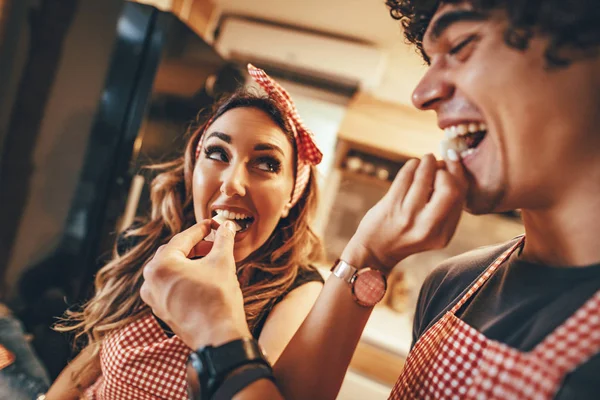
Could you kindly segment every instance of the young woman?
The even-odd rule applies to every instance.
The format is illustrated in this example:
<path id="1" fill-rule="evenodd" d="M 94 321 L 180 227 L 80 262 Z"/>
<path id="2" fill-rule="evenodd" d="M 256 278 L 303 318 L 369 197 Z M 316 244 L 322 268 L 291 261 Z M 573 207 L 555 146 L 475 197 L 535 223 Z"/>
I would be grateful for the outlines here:
<path id="1" fill-rule="evenodd" d="M 125 233 L 126 245 L 117 246 L 117 256 L 98 272 L 95 280 L 96 294 L 79 312 L 68 314 L 74 324 L 65 323 L 58 329 L 74 331 L 86 337 L 89 344 L 63 371 L 46 395 L 48 400 L 84 397 L 90 399 L 186 399 L 185 363 L 191 350 L 152 314 L 140 298 L 143 266 L 152 258 L 159 248 L 174 236 L 198 222 L 215 217 L 234 221 L 238 228 L 234 250 L 238 277 L 244 296 L 246 317 L 251 330 L 274 363 L 309 311 L 322 287 L 322 278 L 311 264 L 321 255 L 321 243 L 311 228 L 311 218 L 317 203 L 316 168 L 322 157 L 310 133 L 302 123 L 288 94 L 261 70 L 249 65 L 249 73 L 265 91 L 266 96 L 241 91 L 218 103 L 209 119 L 191 135 L 182 158 L 152 168 L 161 171 L 153 181 L 151 194 L 152 210 L 149 221 Z"/>

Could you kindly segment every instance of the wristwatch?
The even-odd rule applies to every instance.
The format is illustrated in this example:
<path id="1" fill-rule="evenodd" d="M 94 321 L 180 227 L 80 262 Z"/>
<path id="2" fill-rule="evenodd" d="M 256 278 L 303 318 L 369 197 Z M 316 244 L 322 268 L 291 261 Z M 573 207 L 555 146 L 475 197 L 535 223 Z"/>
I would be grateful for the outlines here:
<path id="1" fill-rule="evenodd" d="M 207 400 L 212 398 L 219 387 L 230 373 L 245 365 L 252 364 L 260 365 L 272 373 L 271 365 L 267 360 L 262 350 L 255 339 L 251 338 L 244 338 L 232 341 L 219 346 L 206 346 L 192 353 L 189 358 L 187 371 L 188 393 L 189 398 Z"/>
<path id="2" fill-rule="evenodd" d="M 387 286 L 387 282 L 385 277 L 380 271 L 370 268 L 357 269 L 346 262 L 342 260 L 337 260 L 331 270 L 332 274 L 346 282 L 350 285 L 353 298 L 357 304 L 363 307 L 372 307 L 382 300 L 386 292 Z"/>

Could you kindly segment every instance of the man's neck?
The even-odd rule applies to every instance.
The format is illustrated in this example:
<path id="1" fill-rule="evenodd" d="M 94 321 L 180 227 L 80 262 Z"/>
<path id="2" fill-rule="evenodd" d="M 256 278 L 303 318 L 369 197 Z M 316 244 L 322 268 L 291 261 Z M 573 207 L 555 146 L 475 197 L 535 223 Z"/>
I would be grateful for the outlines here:
<path id="1" fill-rule="evenodd" d="M 566 189 L 565 191 L 568 195 L 551 207 L 543 210 L 523 210 L 522 214 L 526 233 L 526 241 L 522 256 L 528 260 L 553 266 L 587 266 L 600 263 L 600 188 L 596 180 L 591 179 L 587 181 L 588 186 L 575 190 Z"/>

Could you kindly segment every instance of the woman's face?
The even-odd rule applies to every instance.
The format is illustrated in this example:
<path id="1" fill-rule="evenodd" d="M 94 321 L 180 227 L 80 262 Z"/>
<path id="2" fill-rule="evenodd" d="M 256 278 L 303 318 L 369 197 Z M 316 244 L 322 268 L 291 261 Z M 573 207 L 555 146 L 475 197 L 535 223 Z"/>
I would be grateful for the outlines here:
<path id="1" fill-rule="evenodd" d="M 213 122 L 205 132 L 201 151 L 195 165 L 193 176 L 193 196 L 195 217 L 197 221 L 211 218 L 220 212 L 229 219 L 234 219 L 243 229 L 236 234 L 234 252 L 235 261 L 242 261 L 266 242 L 282 217 L 287 216 L 289 203 L 294 185 L 294 149 L 282 129 L 262 110 L 249 107 L 239 107 L 227 111 Z"/>

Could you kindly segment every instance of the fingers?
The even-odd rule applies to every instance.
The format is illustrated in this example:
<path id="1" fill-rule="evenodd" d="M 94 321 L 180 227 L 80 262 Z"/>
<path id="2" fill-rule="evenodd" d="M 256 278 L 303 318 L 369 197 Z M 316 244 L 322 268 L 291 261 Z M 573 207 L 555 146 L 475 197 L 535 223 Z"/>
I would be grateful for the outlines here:
<path id="1" fill-rule="evenodd" d="M 462 164 L 459 160 L 455 161 L 446 161 L 446 169 L 454 179 L 455 183 L 464 191 L 466 191 L 468 186 L 468 182 L 464 166 Z"/>
<path id="2" fill-rule="evenodd" d="M 423 208 L 426 203 L 428 202 L 434 187 L 434 180 L 436 176 L 437 166 L 437 162 L 435 158 L 432 154 L 426 154 L 423 158 L 414 174 L 413 181 L 401 206 L 409 212 L 415 212 Z"/>
<path id="3" fill-rule="evenodd" d="M 211 249 L 209 255 L 216 255 L 224 254 L 233 255 L 235 232 L 235 224 L 231 221 L 225 221 L 216 231 L 215 236 L 215 240 Z"/>
<path id="4" fill-rule="evenodd" d="M 413 181 L 414 175 L 420 163 L 420 159 L 411 159 L 405 163 L 398 173 L 393 182 L 387 194 L 400 201 L 404 198 L 411 185 Z"/>
<path id="5" fill-rule="evenodd" d="M 207 237 L 210 236 L 210 231 L 209 234 L 201 241 L 197 243 L 188 255 L 188 258 L 193 259 L 200 258 L 205 256 L 209 253 L 213 246 L 214 237 L 209 240 L 206 240 Z M 219 228 L 220 224 L 216 221 L 211 219 L 206 222 L 210 224 L 211 232 L 215 231 Z"/>
<path id="6" fill-rule="evenodd" d="M 188 255 L 189 260 L 190 259 L 195 259 L 203 257 L 207 255 L 210 251 L 212 249 L 213 243 L 212 241 L 207 241 L 203 240 L 196 244 L 192 250 Z"/>
<path id="7" fill-rule="evenodd" d="M 151 291 L 149 285 L 146 280 L 145 280 L 140 289 L 140 296 L 143 302 L 152 307 L 153 303 L 153 299 L 151 295 Z"/>
<path id="8" fill-rule="evenodd" d="M 162 244 L 164 245 L 159 246 L 154 255 L 154 257 L 155 257 L 161 253 L 165 249 L 166 245 L 167 244 Z"/>
<path id="9" fill-rule="evenodd" d="M 205 220 L 196 224 L 182 232 L 174 236 L 169 242 L 166 247 L 170 250 L 181 252 L 186 257 L 190 254 L 195 245 L 204 239 L 210 232 L 210 220 Z"/>
<path id="10" fill-rule="evenodd" d="M 444 222 L 444 226 L 442 232 L 446 242 L 449 242 L 453 236 L 457 228 L 457 226 L 462 215 L 463 206 L 465 201 L 468 188 L 468 181 L 466 175 L 465 169 L 460 161 L 447 161 L 447 169 L 452 180 L 451 184 L 459 191 L 454 193 L 456 197 L 454 201 L 454 205 L 452 205 L 452 201 L 450 198 L 445 202 L 450 203 L 450 210 L 447 214 Z M 450 196 L 453 192 L 448 192 Z"/>
<path id="11" fill-rule="evenodd" d="M 444 226 L 448 224 L 457 224 L 462 211 L 462 207 L 465 197 L 465 192 L 456 181 L 454 177 L 449 171 L 439 169 L 436 173 L 433 193 L 429 202 L 425 207 L 423 212 L 426 220 L 433 226 L 437 225 Z"/>

